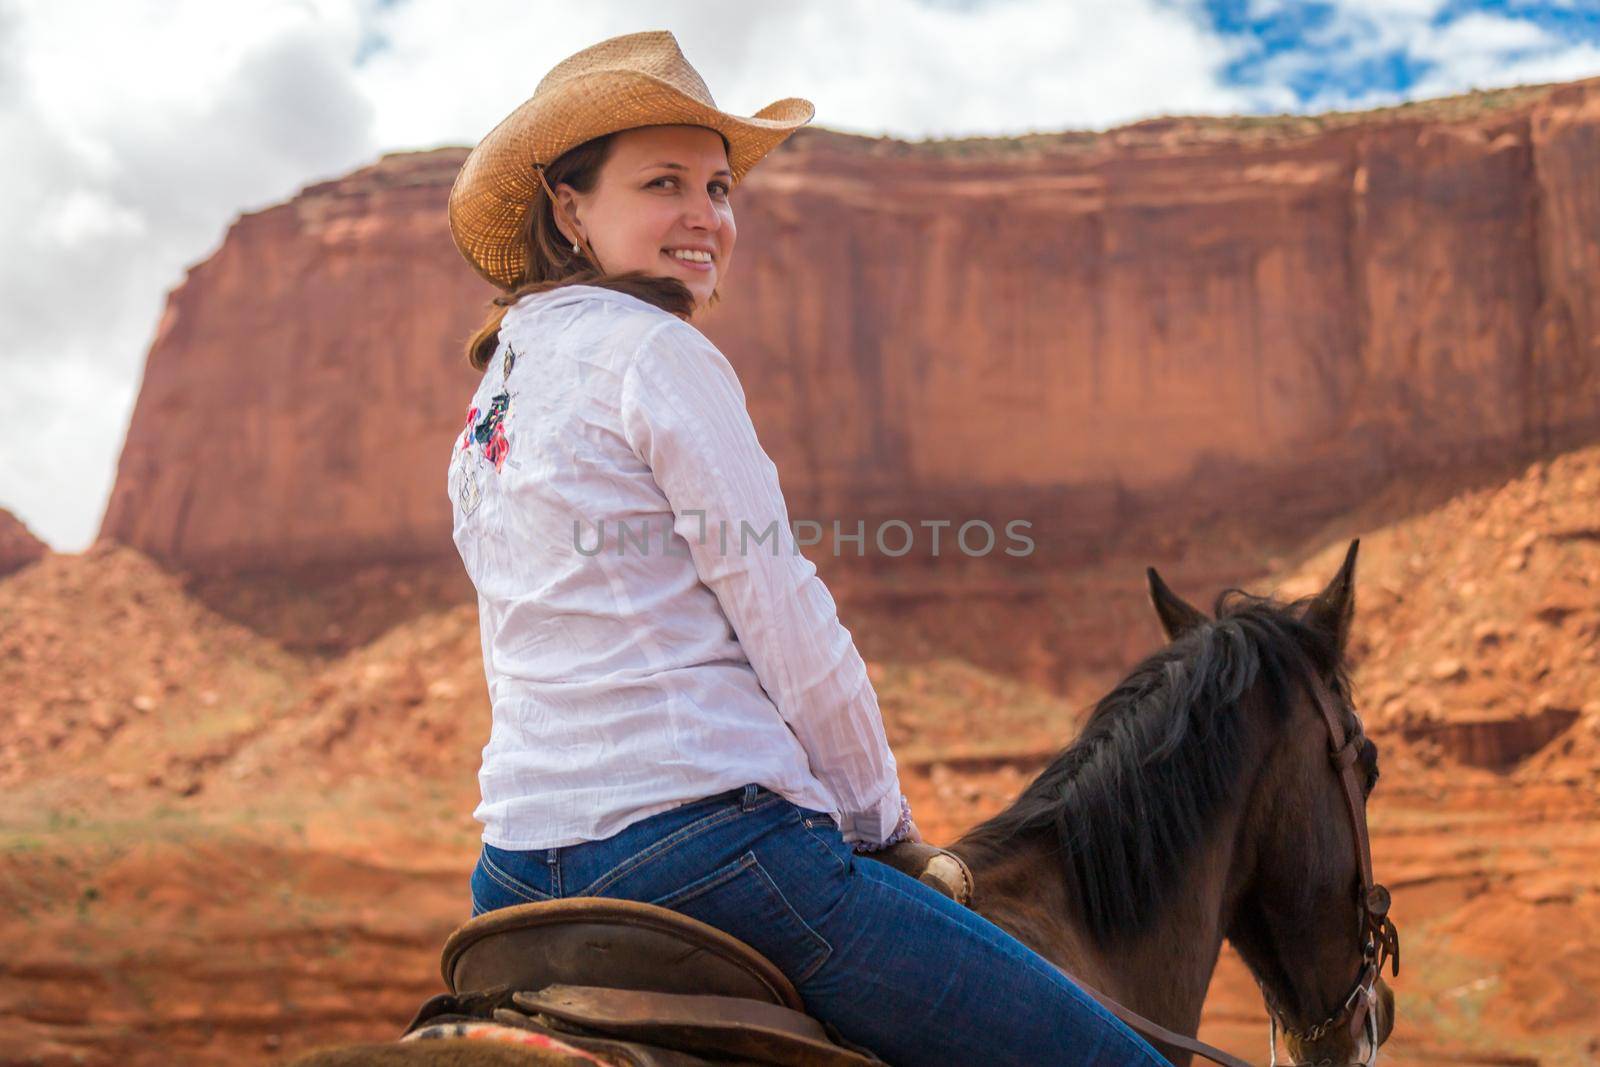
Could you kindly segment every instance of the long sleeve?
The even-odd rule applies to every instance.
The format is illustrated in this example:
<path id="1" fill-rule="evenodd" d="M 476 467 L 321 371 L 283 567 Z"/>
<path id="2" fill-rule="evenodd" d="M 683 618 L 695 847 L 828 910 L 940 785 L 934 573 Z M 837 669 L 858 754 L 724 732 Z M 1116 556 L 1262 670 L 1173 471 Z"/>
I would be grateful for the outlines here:
<path id="1" fill-rule="evenodd" d="M 685 540 L 701 579 L 715 594 L 761 684 L 807 753 L 813 774 L 831 791 L 841 809 L 840 826 L 846 842 L 874 844 L 887 840 L 902 817 L 902 801 L 896 762 L 887 742 L 877 698 L 858 651 L 814 565 L 798 552 L 774 464 L 760 446 L 738 378 L 724 355 L 692 325 L 675 319 L 649 331 L 623 376 L 621 407 L 623 431 L 636 456 L 648 465 L 674 513 L 674 531 Z"/>

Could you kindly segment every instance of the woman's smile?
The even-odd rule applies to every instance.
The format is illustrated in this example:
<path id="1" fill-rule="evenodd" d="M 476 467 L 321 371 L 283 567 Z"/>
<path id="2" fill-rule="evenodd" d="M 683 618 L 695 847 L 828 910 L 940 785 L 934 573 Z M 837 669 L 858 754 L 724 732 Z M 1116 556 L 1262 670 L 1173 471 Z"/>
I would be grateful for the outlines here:
<path id="1" fill-rule="evenodd" d="M 663 250 L 662 254 L 675 265 L 689 271 L 697 273 L 707 273 L 714 269 L 714 256 L 710 253 L 698 250 L 680 249 Z M 686 253 L 693 258 L 687 258 L 683 255 L 674 253 Z"/>

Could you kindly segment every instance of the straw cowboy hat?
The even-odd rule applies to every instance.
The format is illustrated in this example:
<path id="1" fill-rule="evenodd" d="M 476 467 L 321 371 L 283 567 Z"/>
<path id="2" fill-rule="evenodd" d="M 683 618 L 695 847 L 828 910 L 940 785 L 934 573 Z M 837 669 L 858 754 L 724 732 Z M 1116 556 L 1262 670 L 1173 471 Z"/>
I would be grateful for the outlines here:
<path id="1" fill-rule="evenodd" d="M 612 37 L 563 59 L 540 81 L 533 95 L 496 126 L 469 154 L 455 181 L 448 200 L 449 224 L 457 247 L 475 270 L 495 285 L 510 291 L 523 280 L 527 255 L 518 235 L 525 231 L 527 214 L 541 184 L 554 204 L 555 200 L 542 169 L 574 146 L 612 132 L 648 125 L 689 124 L 712 128 L 725 136 L 734 186 L 763 157 L 814 116 L 814 106 L 807 100 L 792 97 L 775 101 L 747 118 L 718 110 L 702 78 L 685 59 L 672 32 L 657 30 Z M 599 263 L 586 247 L 591 262 Z"/>

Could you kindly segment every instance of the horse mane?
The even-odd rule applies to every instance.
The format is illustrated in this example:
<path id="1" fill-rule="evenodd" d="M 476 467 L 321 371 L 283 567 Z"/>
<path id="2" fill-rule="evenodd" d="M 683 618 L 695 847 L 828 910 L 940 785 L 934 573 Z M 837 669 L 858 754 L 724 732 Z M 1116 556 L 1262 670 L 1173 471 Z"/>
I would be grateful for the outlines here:
<path id="1" fill-rule="evenodd" d="M 1143 930 L 1180 886 L 1187 863 L 1216 817 L 1250 777 L 1243 765 L 1247 723 L 1236 708 L 1254 687 L 1270 714 L 1282 717 L 1314 671 L 1329 680 L 1338 699 L 1350 691 L 1347 670 L 1334 635 L 1302 620 L 1312 597 L 1285 603 L 1232 588 L 1217 595 L 1213 620 L 1197 625 L 1138 664 L 1096 704 L 1083 730 L 1003 811 L 969 830 L 956 844 L 968 857 L 1001 858 L 1015 835 L 1054 832 L 1068 884 L 1076 889 L 1089 932 L 1103 944 Z"/>

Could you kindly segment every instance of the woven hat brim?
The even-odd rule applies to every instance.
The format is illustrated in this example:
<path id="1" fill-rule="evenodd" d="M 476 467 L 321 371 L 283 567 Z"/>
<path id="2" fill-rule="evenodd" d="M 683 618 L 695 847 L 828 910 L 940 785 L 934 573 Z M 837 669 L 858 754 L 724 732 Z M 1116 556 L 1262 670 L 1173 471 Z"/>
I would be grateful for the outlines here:
<path id="1" fill-rule="evenodd" d="M 525 272 L 525 253 L 517 244 L 539 185 L 533 164 L 549 163 L 571 148 L 605 134 L 647 125 L 688 124 L 714 128 L 728 140 L 729 168 L 736 186 L 755 164 L 814 116 L 814 105 L 801 98 L 781 98 L 748 117 L 723 112 L 654 77 L 638 72 L 599 71 L 569 79 L 550 93 L 527 100 L 503 120 L 468 155 L 451 190 L 447 207 L 451 234 L 459 250 L 478 273 L 502 289 L 512 289 Z"/>

